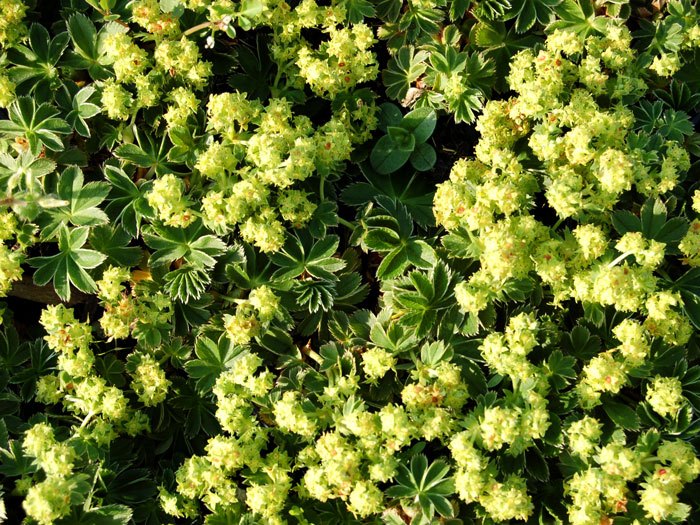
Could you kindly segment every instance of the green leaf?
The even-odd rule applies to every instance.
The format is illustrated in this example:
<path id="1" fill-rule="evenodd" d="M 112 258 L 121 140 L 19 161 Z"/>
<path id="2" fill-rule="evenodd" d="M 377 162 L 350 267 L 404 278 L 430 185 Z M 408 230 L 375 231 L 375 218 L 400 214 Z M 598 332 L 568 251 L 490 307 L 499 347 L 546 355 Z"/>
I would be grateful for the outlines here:
<path id="1" fill-rule="evenodd" d="M 519 33 L 523 33 L 531 29 L 537 21 L 545 26 L 554 20 L 554 8 L 561 3 L 562 0 L 511 0 L 512 6 L 511 13 L 517 13 L 515 25 L 515 30 Z"/>
<path id="2" fill-rule="evenodd" d="M 12 137 L 24 137 L 28 140 L 32 153 L 37 156 L 40 154 L 42 145 L 52 151 L 62 151 L 64 146 L 60 135 L 71 133 L 71 128 L 65 120 L 55 117 L 59 113 L 56 108 L 48 104 L 42 104 L 37 106 L 33 97 L 18 97 L 8 110 L 10 121 L 0 121 L 0 132 Z"/>
<path id="3" fill-rule="evenodd" d="M 66 121 L 81 135 L 85 137 L 90 137 L 90 130 L 86 120 L 96 115 L 101 111 L 100 107 L 87 101 L 95 92 L 95 88 L 91 86 L 87 86 L 76 93 L 72 101 L 72 109 L 66 117 Z"/>
<path id="4" fill-rule="evenodd" d="M 399 126 L 402 120 L 403 116 L 402 112 L 395 104 L 386 102 L 379 106 L 380 111 L 379 116 L 379 124 L 378 128 L 383 132 L 387 131 L 388 126 Z"/>
<path id="5" fill-rule="evenodd" d="M 606 22 L 605 18 L 596 16 L 594 6 L 590 0 L 565 0 L 553 9 L 560 19 L 552 23 L 547 27 L 547 31 L 551 32 L 556 29 L 573 31 L 580 36 L 585 37 L 591 34 L 603 32 L 606 27 Z"/>
<path id="6" fill-rule="evenodd" d="M 23 151 L 15 157 L 6 153 L 0 153 L 0 181 L 4 186 L 9 197 L 16 190 L 24 190 L 32 194 L 39 194 L 43 193 L 43 178 L 54 171 L 57 163 L 50 159 L 44 158 L 39 158 L 28 151 Z"/>
<path id="7" fill-rule="evenodd" d="M 429 55 L 427 51 L 422 50 L 417 52 L 411 47 L 402 47 L 393 58 L 390 59 L 387 65 L 387 69 L 382 72 L 382 80 L 387 89 L 387 97 L 397 100 L 402 100 L 406 95 L 412 83 L 420 77 L 427 69 L 425 62 Z"/>
<path id="8" fill-rule="evenodd" d="M 407 329 L 413 330 L 416 336 L 423 337 L 434 331 L 438 331 L 440 322 L 454 304 L 453 290 L 455 285 L 454 274 L 438 259 L 428 272 L 414 271 L 407 276 L 402 277 L 391 283 L 391 294 L 388 298 L 394 311 L 394 315 L 399 318 L 399 322 Z"/>
<path id="9" fill-rule="evenodd" d="M 688 292 L 680 292 L 683 300 L 683 309 L 695 328 L 700 331 L 700 295 Z"/>
<path id="10" fill-rule="evenodd" d="M 409 158 L 411 164 L 417 171 L 428 171 L 434 167 L 437 157 L 435 149 L 429 143 L 423 143 L 418 145 Z"/>
<path id="11" fill-rule="evenodd" d="M 400 246 L 390 252 L 384 257 L 377 270 L 377 277 L 381 279 L 391 279 L 401 274 L 409 265 L 408 255 L 405 246 Z"/>
<path id="12" fill-rule="evenodd" d="M 589 330 L 583 326 L 575 326 L 570 333 L 564 335 L 562 339 L 562 348 L 566 350 L 566 353 L 571 355 L 578 359 L 585 361 L 593 357 L 599 353 L 601 346 L 601 342 L 599 336 L 592 336 Z"/>
<path id="13" fill-rule="evenodd" d="M 462 18 L 467 11 L 471 5 L 471 0 L 452 0 L 450 3 L 450 21 L 454 22 Z"/>
<path id="14" fill-rule="evenodd" d="M 489 20 L 504 19 L 508 10 L 511 8 L 510 0 L 482 0 L 476 9 L 478 18 Z"/>
<path id="15" fill-rule="evenodd" d="M 24 455 L 22 444 L 20 440 L 12 440 L 6 449 L 0 447 L 0 474 L 9 477 L 17 477 L 29 475 L 37 471 L 37 467 L 34 458 Z"/>
<path id="16" fill-rule="evenodd" d="M 114 151 L 115 156 L 123 160 L 127 161 L 140 167 L 150 167 L 156 160 L 149 153 L 145 152 L 142 148 L 135 144 L 123 144 Z"/>
<path id="17" fill-rule="evenodd" d="M 76 51 L 84 57 L 90 60 L 96 61 L 99 57 L 97 46 L 97 33 L 94 25 L 88 17 L 81 13 L 76 13 L 69 17 L 67 23 L 69 35 L 75 46 Z"/>
<path id="18" fill-rule="evenodd" d="M 401 239 L 396 230 L 398 229 L 398 224 L 396 224 L 396 228 L 392 228 L 379 226 L 373 227 L 364 235 L 363 242 L 369 250 L 375 251 L 380 253 L 390 251 L 397 247 L 401 243 Z"/>
<path id="19" fill-rule="evenodd" d="M 313 314 L 330 311 L 334 304 L 335 288 L 335 282 L 329 281 L 303 280 L 305 281 L 294 281 L 293 286 L 293 290 L 296 294 L 296 309 L 300 310 L 305 307 L 309 313 Z M 321 320 L 320 316 L 313 317 L 308 322 L 307 330 L 303 330 L 306 336 L 318 330 L 318 324 Z"/>
<path id="20" fill-rule="evenodd" d="M 134 238 L 140 233 L 142 218 L 152 216 L 153 212 L 147 202 L 146 194 L 152 185 L 150 181 L 138 187 L 127 175 L 124 171 L 119 168 L 107 164 L 104 169 L 105 177 L 111 186 L 111 190 L 107 198 L 109 202 L 105 209 L 106 213 L 116 222 L 120 222 L 126 231 Z"/>
<path id="21" fill-rule="evenodd" d="M 562 352 L 558 350 L 551 353 L 546 366 L 550 376 L 549 379 L 554 387 L 560 390 L 572 381 L 576 379 L 576 373 L 574 367 L 576 363 L 576 358 L 569 356 L 564 356 Z"/>
<path id="22" fill-rule="evenodd" d="M 452 359 L 454 352 L 452 348 L 447 346 L 441 341 L 436 341 L 432 343 L 425 343 L 421 348 L 420 358 L 423 363 L 431 367 L 434 367 L 443 361 L 448 362 Z"/>
<path id="23" fill-rule="evenodd" d="M 91 246 L 98 251 L 106 255 L 110 263 L 117 266 L 129 267 L 136 266 L 140 261 L 143 253 L 140 247 L 134 246 L 128 246 L 131 240 L 131 236 L 120 226 L 101 225 L 92 230 L 89 237 Z"/>
<path id="24" fill-rule="evenodd" d="M 8 48 L 7 57 L 14 66 L 7 71 L 9 77 L 15 84 L 16 92 L 25 95 L 31 95 L 39 101 L 47 101 L 53 99 L 53 92 L 63 84 L 57 70 L 58 63 L 70 39 L 68 33 L 59 33 L 52 40 L 46 28 L 39 24 L 32 24 L 29 30 L 28 47 L 22 44 L 17 44 Z"/>
<path id="25" fill-rule="evenodd" d="M 149 470 L 145 468 L 130 468 L 115 475 L 108 480 L 106 484 L 106 491 L 109 495 L 110 501 L 114 501 L 132 506 L 136 504 L 145 502 L 157 495 L 158 491 L 156 483 L 150 478 L 151 474 Z"/>
<path id="26" fill-rule="evenodd" d="M 153 169 L 157 175 L 163 175 L 171 173 L 180 173 L 175 164 L 169 161 L 168 154 L 171 146 L 168 141 L 168 135 L 164 134 L 161 139 L 159 144 L 148 134 L 135 130 L 134 135 L 136 140 L 136 144 L 123 144 L 116 148 L 114 152 L 115 156 L 134 165 L 145 168 Z"/>
<path id="27" fill-rule="evenodd" d="M 506 28 L 504 24 L 480 22 L 471 30 L 476 44 L 480 47 L 488 48 L 497 47 L 501 47 L 504 43 L 507 37 Z"/>
<path id="28" fill-rule="evenodd" d="M 690 119 L 689 115 L 683 111 L 677 111 L 673 109 L 668 109 L 664 111 L 659 123 L 658 131 L 662 136 L 669 140 L 683 142 L 686 136 L 691 136 L 694 132 L 694 126 Z"/>
<path id="29" fill-rule="evenodd" d="M 35 257 L 28 260 L 29 264 L 37 269 L 33 276 L 35 284 L 42 286 L 52 281 L 56 292 L 61 299 L 69 302 L 71 294 L 70 288 L 71 284 L 83 292 L 90 293 L 96 291 L 96 283 L 85 270 L 95 268 L 105 260 L 106 256 L 93 250 L 81 249 L 87 240 L 88 228 L 77 228 L 70 230 L 64 226 L 59 232 L 59 253 L 52 256 Z"/>
<path id="30" fill-rule="evenodd" d="M 437 116 L 435 112 L 432 108 L 422 107 L 413 110 L 404 116 L 401 126 L 412 133 L 415 138 L 416 143 L 419 144 L 426 142 L 433 132 L 435 128 L 437 120 Z"/>
<path id="31" fill-rule="evenodd" d="M 683 310 L 686 314 L 696 329 L 700 330 L 700 268 L 693 268 L 680 277 L 673 285 L 672 289 L 680 291 L 683 301 Z"/>
<path id="32" fill-rule="evenodd" d="M 537 20 L 537 11 L 535 2 L 527 0 L 520 2 L 521 5 L 516 19 L 515 30 L 519 33 L 523 33 L 531 29 Z"/>
<path id="33" fill-rule="evenodd" d="M 196 359 L 189 360 L 185 365 L 185 369 L 190 377 L 196 380 L 196 389 L 202 393 L 209 393 L 214 385 L 220 373 L 232 367 L 237 356 L 241 354 L 243 348 L 233 345 L 228 338 L 222 338 L 219 340 L 218 344 L 206 337 L 202 336 L 197 339 L 195 343 L 195 349 Z"/>
<path id="34" fill-rule="evenodd" d="M 264 4 L 262 0 L 242 0 L 241 5 L 241 9 L 237 15 L 248 18 L 253 18 L 259 15 L 263 12 Z"/>
<path id="35" fill-rule="evenodd" d="M 182 0 L 159 0 L 160 10 L 165 13 L 171 13 L 175 16 L 180 16 L 184 12 L 184 8 Z"/>
<path id="36" fill-rule="evenodd" d="M 273 279 L 287 280 L 295 278 L 305 272 L 316 278 L 334 281 L 339 278 L 334 273 L 345 267 L 345 261 L 333 256 L 336 252 L 339 244 L 339 238 L 333 234 L 315 242 L 308 234 L 301 237 L 289 236 L 282 250 L 271 255 L 271 260 L 280 267 L 273 275 Z"/>
<path id="37" fill-rule="evenodd" d="M 58 197 L 69 204 L 47 211 L 48 221 L 43 221 L 42 238 L 47 239 L 53 237 L 61 226 L 69 224 L 77 226 L 92 226 L 107 223 L 109 219 L 105 212 L 98 207 L 107 196 L 110 190 L 109 185 L 103 182 L 93 182 L 85 184 L 82 171 L 76 166 L 70 166 L 64 170 L 59 179 L 58 188 Z"/>
<path id="38" fill-rule="evenodd" d="M 641 223 L 638 217 L 626 210 L 619 210 L 614 212 L 611 217 L 613 226 L 620 235 L 626 234 L 624 233 L 641 231 Z"/>
<path id="39" fill-rule="evenodd" d="M 345 0 L 345 4 L 347 15 L 347 20 L 352 24 L 354 24 L 362 22 L 364 18 L 370 18 L 375 17 L 376 12 L 372 3 L 367 0 Z"/>
<path id="40" fill-rule="evenodd" d="M 132 517 L 132 510 L 127 506 L 119 504 L 113 504 L 91 509 L 81 516 L 80 521 L 80 525 L 128 525 Z"/>
<path id="41" fill-rule="evenodd" d="M 527 471 L 534 479 L 545 482 L 550 479 L 550 472 L 546 460 L 538 448 L 532 447 L 528 449 L 525 458 Z"/>
<path id="42" fill-rule="evenodd" d="M 453 516 L 453 508 L 446 497 L 454 493 L 455 488 L 451 477 L 447 477 L 450 468 L 443 460 L 437 460 L 429 465 L 426 456 L 419 454 L 412 457 L 410 464 L 410 469 L 403 465 L 399 466 L 395 479 L 398 484 L 386 489 L 387 496 L 400 499 L 410 498 L 413 502 L 417 501 L 422 511 L 428 519 L 432 520 L 436 510 L 442 516 L 448 518 Z"/>
<path id="43" fill-rule="evenodd" d="M 640 420 L 635 411 L 635 410 L 624 404 L 612 401 L 604 401 L 602 406 L 609 418 L 617 425 L 625 429 L 632 430 L 638 429 L 640 425 Z"/>
<path id="44" fill-rule="evenodd" d="M 432 203 L 434 192 L 434 186 L 427 181 L 425 177 L 410 177 L 401 172 L 391 175 L 382 175 L 373 170 L 368 163 L 362 163 L 361 168 L 367 182 L 351 184 L 344 189 L 341 195 L 341 200 L 347 204 L 355 206 L 363 205 L 379 196 L 383 196 L 401 203 L 408 211 L 415 222 L 425 227 L 434 224 L 434 218 L 432 208 Z"/>
<path id="45" fill-rule="evenodd" d="M 193 300 L 196 301 L 205 293 L 207 287 L 211 282 L 210 274 L 200 268 L 194 267 L 190 265 L 184 265 L 166 274 L 164 278 L 164 290 L 172 299 L 177 300 L 183 303 L 188 303 Z"/>
<path id="46" fill-rule="evenodd" d="M 202 235 L 204 227 L 200 220 L 185 228 L 177 228 L 153 224 L 144 230 L 143 237 L 145 244 L 156 251 L 149 258 L 149 266 L 156 266 L 167 265 L 181 258 L 198 269 L 211 268 L 217 263 L 215 257 L 222 254 L 227 246 L 222 241 L 213 235 Z"/>
<path id="47" fill-rule="evenodd" d="M 374 169 L 381 174 L 388 174 L 397 171 L 407 162 L 411 155 L 411 149 L 405 150 L 399 148 L 389 135 L 380 138 L 375 145 L 370 155 L 370 161 Z"/>
<path id="48" fill-rule="evenodd" d="M 410 131 L 400 126 L 387 126 L 387 134 L 394 144 L 395 147 L 399 149 L 405 149 L 412 152 L 416 142 Z"/>
<path id="49" fill-rule="evenodd" d="M 415 240 L 411 239 L 406 245 L 406 253 L 409 262 L 418 268 L 425 269 L 433 268 L 437 260 L 436 254 L 432 247 L 426 242 L 422 240 Z"/>
<path id="50" fill-rule="evenodd" d="M 123 362 L 114 355 L 109 354 L 95 359 L 95 368 L 101 377 L 107 380 L 110 385 L 121 387 L 126 385 L 126 381 L 124 377 L 124 370 L 125 368 Z"/>

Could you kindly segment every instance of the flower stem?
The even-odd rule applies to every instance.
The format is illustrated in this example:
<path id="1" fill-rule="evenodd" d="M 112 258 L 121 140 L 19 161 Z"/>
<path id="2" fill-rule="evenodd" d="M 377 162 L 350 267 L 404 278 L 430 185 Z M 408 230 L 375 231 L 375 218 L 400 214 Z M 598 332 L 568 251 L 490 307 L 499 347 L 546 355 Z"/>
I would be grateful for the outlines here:
<path id="1" fill-rule="evenodd" d="M 355 229 L 355 225 L 352 223 L 340 217 L 337 218 L 339 224 L 344 226 L 348 228 L 349 229 L 353 230 Z"/>
<path id="2" fill-rule="evenodd" d="M 623 253 L 611 262 L 608 265 L 609 269 L 615 266 L 619 263 L 623 261 L 624 259 L 630 255 L 633 255 L 633 252 L 628 251 Z"/>
<path id="3" fill-rule="evenodd" d="M 193 34 L 203 29 L 206 29 L 210 27 L 215 23 L 208 21 L 199 24 L 190 28 L 183 32 L 183 36 L 188 36 Z"/>

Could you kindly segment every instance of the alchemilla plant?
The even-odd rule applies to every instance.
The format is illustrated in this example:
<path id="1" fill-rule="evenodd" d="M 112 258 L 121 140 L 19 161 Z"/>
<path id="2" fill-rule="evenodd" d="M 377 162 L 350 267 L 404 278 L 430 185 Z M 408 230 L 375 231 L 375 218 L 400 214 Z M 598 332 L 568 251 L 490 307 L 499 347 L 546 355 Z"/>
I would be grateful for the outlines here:
<path id="1" fill-rule="evenodd" d="M 596 525 L 700 524 L 700 132 L 700 9 L 692 0 L 0 0 L 0 523 L 34 525 L 283 525 L 490 525 L 501 523 Z"/>

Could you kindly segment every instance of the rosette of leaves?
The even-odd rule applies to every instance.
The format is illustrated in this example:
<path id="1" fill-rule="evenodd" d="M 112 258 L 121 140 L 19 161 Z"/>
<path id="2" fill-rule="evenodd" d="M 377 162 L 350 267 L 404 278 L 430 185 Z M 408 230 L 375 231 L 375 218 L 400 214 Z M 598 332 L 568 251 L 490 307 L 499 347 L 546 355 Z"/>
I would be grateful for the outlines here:
<path id="1" fill-rule="evenodd" d="M 461 45 L 462 35 L 455 25 L 448 25 L 442 30 L 439 40 L 427 42 L 418 48 L 412 45 L 401 46 L 388 62 L 387 68 L 381 73 L 388 97 L 399 102 L 403 107 L 424 106 L 447 111 L 453 115 L 455 122 L 472 122 L 483 104 L 483 100 L 490 95 L 494 82 L 494 65 L 486 56 Z"/>
<path id="2" fill-rule="evenodd" d="M 425 455 L 419 454 L 410 459 L 410 469 L 403 465 L 399 466 L 399 471 L 395 479 L 397 484 L 389 488 L 386 492 L 388 496 L 400 499 L 418 507 L 422 515 L 428 522 L 432 521 L 436 513 L 445 518 L 451 518 L 454 514 L 454 510 L 448 498 L 454 491 L 454 483 L 448 475 L 449 467 L 445 462 L 439 460 L 429 463 Z"/>
<path id="3" fill-rule="evenodd" d="M 418 108 L 402 116 L 398 106 L 386 103 L 381 106 L 380 130 L 386 132 L 375 144 L 370 155 L 370 161 L 373 168 L 378 174 L 387 174 L 397 171 L 409 161 L 415 170 L 422 171 L 428 171 L 434 166 L 437 156 L 434 148 L 427 142 L 435 129 L 437 118 L 435 111 L 429 108 Z"/>

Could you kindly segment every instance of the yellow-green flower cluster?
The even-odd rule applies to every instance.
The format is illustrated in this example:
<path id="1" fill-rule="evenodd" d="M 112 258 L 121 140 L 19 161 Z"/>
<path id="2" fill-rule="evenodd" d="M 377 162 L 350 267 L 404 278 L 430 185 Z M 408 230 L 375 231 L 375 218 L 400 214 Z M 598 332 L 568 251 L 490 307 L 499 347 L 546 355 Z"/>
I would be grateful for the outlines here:
<path id="1" fill-rule="evenodd" d="M 486 450 L 499 450 L 506 445 L 511 453 L 517 454 L 532 445 L 534 440 L 542 438 L 550 425 L 546 398 L 534 391 L 530 391 L 523 399 L 525 407 L 517 406 L 510 407 L 496 406 L 486 408 L 479 420 L 480 441 Z"/>
<path id="2" fill-rule="evenodd" d="M 0 108 L 6 108 L 14 101 L 15 97 L 15 84 L 0 68 Z"/>
<path id="3" fill-rule="evenodd" d="M 688 505 L 680 502 L 678 496 L 686 484 L 695 480 L 700 473 L 700 462 L 690 444 L 680 440 L 673 441 L 663 441 L 659 447 L 656 455 L 658 462 L 654 467 L 653 474 L 646 476 L 645 482 L 641 484 L 642 489 L 638 492 L 640 504 L 648 517 L 657 523 L 675 516 L 685 519 L 690 510 Z"/>
<path id="4" fill-rule="evenodd" d="M 222 141 L 213 141 L 198 158 L 195 168 L 216 182 L 202 198 L 202 212 L 204 223 L 216 232 L 225 233 L 238 226 L 242 238 L 267 252 L 279 250 L 284 241 L 285 232 L 283 220 L 297 228 L 303 227 L 311 218 L 316 208 L 308 193 L 291 187 L 316 173 L 326 175 L 340 168 L 349 159 L 356 136 L 346 125 L 347 115 L 343 113 L 343 120 L 334 116 L 327 123 L 315 128 L 307 117 L 293 114 L 291 102 L 283 98 L 272 98 L 265 107 L 258 100 L 250 100 L 240 93 L 221 93 L 210 97 L 207 107 L 209 131 L 220 136 Z"/>
<path id="5" fill-rule="evenodd" d="M 567 504 L 570 523 L 578 525 L 594 525 L 613 522 L 614 516 L 627 513 L 628 503 L 634 496 L 632 486 L 638 486 L 639 503 L 650 520 L 659 522 L 673 515 L 683 518 L 687 505 L 679 502 L 678 495 L 685 484 L 693 481 L 700 473 L 700 462 L 690 444 L 680 440 L 662 441 L 656 451 L 656 456 L 652 456 L 647 444 L 650 433 L 640 436 L 637 447 L 628 443 L 622 431 L 615 432 L 609 442 L 603 446 L 596 446 L 601 436 L 601 425 L 594 419 L 586 417 L 570 425 L 568 433 L 572 450 L 588 462 L 588 467 L 576 473 L 565 483 L 565 494 L 572 500 Z"/>
<path id="6" fill-rule="evenodd" d="M 461 376 L 460 369 L 456 364 L 446 361 L 442 361 L 438 364 L 429 366 L 419 362 L 416 369 L 411 375 L 411 381 L 406 384 L 401 393 L 401 398 L 408 413 L 420 434 L 428 441 L 448 435 L 453 429 L 454 417 L 466 403 L 469 397 L 468 388 Z"/>
<path id="7" fill-rule="evenodd" d="M 74 377 L 86 377 L 89 373 L 95 358 L 90 346 L 93 340 L 90 325 L 76 321 L 72 310 L 67 308 L 63 304 L 49 306 L 42 312 L 40 321 L 47 333 L 45 337 L 49 347 L 59 353 L 59 367 Z"/>
<path id="8" fill-rule="evenodd" d="M 361 23 L 339 29 L 330 26 L 327 30 L 329 37 L 316 51 L 307 45 L 302 45 L 298 51 L 296 62 L 300 75 L 315 93 L 321 96 L 333 97 L 356 86 L 357 84 L 374 79 L 378 73 L 378 64 L 374 55 L 370 50 L 375 41 L 372 29 L 366 25 Z"/>
<path id="9" fill-rule="evenodd" d="M 26 33 L 27 29 L 23 22 L 27 10 L 29 6 L 22 0 L 3 0 L 0 4 L 0 51 L 4 48 L 12 45 L 22 38 Z"/>
<path id="10" fill-rule="evenodd" d="M 179 24 L 177 19 L 169 13 L 163 13 L 160 7 L 158 0 L 136 0 L 130 4 L 132 14 L 131 19 L 134 23 L 138 24 L 151 33 L 162 35 L 167 35 L 171 34 L 179 29 Z"/>
<path id="11" fill-rule="evenodd" d="M 130 92 L 110 78 L 109 80 L 105 81 L 102 87 L 101 101 L 103 109 L 107 114 L 109 118 L 123 121 L 128 119 L 131 114 L 131 108 L 134 102 Z"/>
<path id="12" fill-rule="evenodd" d="M 5 245 L 0 238 L 0 297 L 5 297 L 11 288 L 13 282 L 21 279 L 23 272 L 21 265 L 24 259 L 24 254 L 19 250 L 13 250 Z"/>
<path id="13" fill-rule="evenodd" d="M 239 301 L 234 315 L 224 314 L 224 326 L 229 337 L 234 344 L 245 344 L 262 333 L 263 328 L 267 327 L 271 321 L 280 316 L 279 299 L 268 286 L 260 286 L 250 292 L 248 299 Z"/>
<path id="14" fill-rule="evenodd" d="M 138 397 L 141 402 L 146 406 L 155 406 L 163 402 L 167 395 L 171 382 L 166 378 L 165 373 L 159 364 L 151 354 L 136 353 L 131 356 L 136 364 L 135 369 L 131 372 L 132 378 L 131 387 Z"/>
<path id="15" fill-rule="evenodd" d="M 173 311 L 172 301 L 167 295 L 159 291 L 154 292 L 146 286 L 140 286 L 127 268 L 110 266 L 104 270 L 102 279 L 97 281 L 98 293 L 104 311 L 99 321 L 101 327 L 107 337 L 107 342 L 116 339 L 125 339 L 131 336 L 141 340 L 143 329 L 153 324 L 157 326 L 167 325 L 172 317 Z M 132 290 L 128 291 L 125 282 L 129 283 Z M 134 274 L 143 273 L 137 270 Z"/>
<path id="16" fill-rule="evenodd" d="M 608 351 L 599 354 L 591 359 L 583 368 L 580 381 L 577 387 L 582 406 L 590 408 L 600 403 L 600 396 L 604 393 L 617 394 L 628 382 L 628 374 L 631 370 L 644 364 L 651 350 L 650 337 L 644 326 L 638 322 L 631 319 L 625 319 L 613 328 L 613 334 L 621 344 Z"/>
<path id="17" fill-rule="evenodd" d="M 114 32 L 105 37 L 106 58 L 112 66 L 114 71 L 117 83 L 127 83 L 134 82 L 136 78 L 144 72 L 150 65 L 147 52 L 138 46 L 128 34 L 119 32 Z"/>
<path id="18" fill-rule="evenodd" d="M 455 488 L 461 500 L 468 504 L 478 502 L 493 520 L 500 521 L 517 520 L 526 521 L 531 515 L 534 509 L 533 501 L 527 491 L 525 479 L 514 475 L 507 477 L 503 482 L 499 482 L 495 476 L 494 468 L 488 457 L 475 447 L 469 431 L 464 431 L 453 435 L 449 443 L 449 449 L 458 468 L 454 476 Z"/>
<path id="19" fill-rule="evenodd" d="M 544 284 L 553 304 L 561 307 L 571 300 L 645 316 L 643 337 L 623 343 L 618 353 L 610 352 L 596 357 L 585 366 L 578 390 L 588 404 L 596 404 L 601 392 L 617 393 L 625 383 L 629 369 L 642 365 L 649 352 L 647 337 L 660 337 L 670 344 L 683 344 L 689 340 L 693 328 L 681 311 L 683 304 L 680 294 L 659 290 L 658 272 L 672 248 L 635 230 L 616 238 L 607 216 L 630 190 L 655 199 L 675 188 L 690 165 L 688 154 L 678 141 L 660 140 L 653 153 L 640 146 L 634 131 L 636 118 L 628 106 L 650 89 L 626 28 L 608 20 L 605 35 L 583 37 L 571 31 L 556 30 L 548 36 L 544 49 L 522 51 L 513 57 L 508 81 L 517 96 L 487 103 L 476 125 L 481 136 L 475 150 L 476 159 L 460 159 L 454 164 L 448 181 L 438 186 L 433 207 L 436 221 L 466 244 L 466 256 L 479 261 L 478 269 L 455 287 L 455 297 L 464 312 L 475 316 L 503 297 L 508 284 L 535 276 Z M 512 351 L 499 335 L 491 333 L 485 339 L 481 350 L 490 367 L 500 374 L 517 375 Z M 689 265 L 700 265 L 700 221 L 694 220 L 679 247 Z M 560 220 L 550 229 L 532 215 L 544 216 L 533 204 L 541 200 Z M 522 146 L 527 143 L 538 168 L 523 165 Z M 527 376 L 527 361 L 520 361 L 519 376 Z"/>
<path id="20" fill-rule="evenodd" d="M 687 153 L 671 141 L 662 148 L 669 165 L 658 171 L 644 161 L 643 152 L 628 146 L 627 141 L 634 119 L 632 112 L 618 101 L 641 96 L 647 88 L 630 47 L 631 37 L 626 29 L 612 27 L 604 37 L 589 37 L 584 40 L 575 34 L 556 31 L 548 38 L 546 48 L 537 54 L 530 50 L 517 53 L 511 64 L 510 85 L 519 95 L 506 101 L 489 101 L 476 126 L 482 135 L 476 149 L 477 161 L 458 161 L 449 182 L 440 186 L 435 198 L 436 220 L 450 229 L 463 227 L 473 231 L 489 227 L 498 217 L 528 212 L 536 192 L 543 190 L 548 203 L 560 217 L 582 219 L 613 207 L 622 193 L 634 187 L 648 195 L 665 193 L 674 187 L 680 173 L 689 167 Z M 515 142 L 526 138 L 535 157 L 543 163 L 546 174 L 540 182 L 523 166 L 513 150 Z"/>
<path id="21" fill-rule="evenodd" d="M 362 354 L 362 364 L 364 372 L 370 381 L 375 381 L 381 378 L 391 370 L 393 369 L 397 362 L 396 358 L 389 352 L 382 348 L 374 347 L 369 349 Z"/>
<path id="22" fill-rule="evenodd" d="M 584 459 L 588 458 L 592 453 L 598 444 L 602 434 L 602 425 L 598 420 L 590 416 L 583 416 L 585 417 L 571 423 L 566 432 L 569 447 L 572 452 Z"/>
<path id="23" fill-rule="evenodd" d="M 683 395 L 681 381 L 676 377 L 666 377 L 656 376 L 648 387 L 646 394 L 646 400 L 655 412 L 664 417 L 675 417 L 678 413 L 685 402 Z"/>
<path id="24" fill-rule="evenodd" d="M 287 473 L 289 460 L 284 453 L 278 450 L 262 454 L 268 444 L 267 431 L 259 425 L 254 409 L 272 387 L 272 375 L 266 370 L 258 372 L 263 360 L 251 353 L 243 353 L 236 357 L 230 369 L 220 375 L 213 390 L 217 400 L 216 417 L 227 434 L 220 434 L 209 439 L 205 456 L 194 456 L 185 461 L 176 474 L 178 496 L 163 492 L 160 498 L 168 503 L 163 509 L 175 516 L 192 515 L 195 499 L 201 499 L 212 511 L 221 508 L 236 498 L 237 483 L 232 477 L 243 468 L 266 474 L 269 483 L 260 484 L 260 477 L 256 477 L 257 482 L 248 486 L 246 502 L 250 509 L 272 521 L 282 507 L 291 484 Z"/>
<path id="25" fill-rule="evenodd" d="M 688 318 L 679 309 L 683 302 L 679 293 L 665 290 L 656 292 L 648 296 L 645 305 L 647 317 L 644 323 L 645 327 L 651 335 L 663 338 L 663 340 L 672 345 L 681 345 L 687 343 L 690 339 L 693 332 L 693 328 Z"/>
<path id="26" fill-rule="evenodd" d="M 146 196 L 148 203 L 156 212 L 158 219 L 168 226 L 184 228 L 191 224 L 196 218 L 195 213 L 189 208 L 190 202 L 184 194 L 184 182 L 173 174 L 167 174 L 160 177 L 156 178 L 151 189 Z"/>
<path id="27" fill-rule="evenodd" d="M 60 373 L 43 375 L 37 382 L 36 400 L 46 404 L 55 404 L 61 402 L 66 410 L 83 419 L 83 423 L 78 430 L 78 434 L 85 439 L 92 440 L 101 445 L 107 445 L 122 432 L 134 436 L 149 428 L 148 418 L 141 411 L 130 408 L 129 402 L 123 391 L 115 386 L 108 385 L 105 379 L 98 375 L 94 367 L 96 357 L 90 346 L 93 341 L 90 325 L 76 321 L 73 311 L 63 305 L 49 306 L 42 312 L 41 323 L 47 332 L 46 340 L 50 348 L 59 352 L 58 367 Z"/>
<path id="28" fill-rule="evenodd" d="M 173 40 L 164 40 L 157 45 L 154 54 L 156 64 L 163 74 L 167 74 L 198 90 L 203 89 L 211 72 L 211 63 L 200 60 L 200 54 L 197 45 L 192 41 L 183 36 L 179 41 Z"/>
<path id="29" fill-rule="evenodd" d="M 696 267 L 700 267 L 700 219 L 693 219 L 687 232 L 679 244 L 679 248 L 685 257 L 685 261 L 691 266 Z"/>
<path id="30" fill-rule="evenodd" d="M 53 525 L 57 520 L 70 514 L 71 510 L 71 491 L 73 490 L 74 484 L 71 479 L 55 478 L 51 477 L 35 484 L 30 487 L 22 504 L 23 508 L 29 517 L 32 518 L 41 525 Z"/>
<path id="31" fill-rule="evenodd" d="M 55 437 L 53 428 L 49 425 L 45 423 L 37 423 L 24 433 L 23 448 L 26 453 L 35 458 L 38 465 L 48 476 L 67 477 L 72 473 L 77 455 L 74 449 L 67 442 L 58 442 Z"/>
<path id="32" fill-rule="evenodd" d="M 539 324 L 533 314 L 522 313 L 510 318 L 504 334 L 493 332 L 486 336 L 480 348 L 481 353 L 488 366 L 496 373 L 509 376 L 515 381 L 523 381 L 536 375 L 536 368 L 528 361 L 527 356 L 537 345 L 537 333 Z"/>

